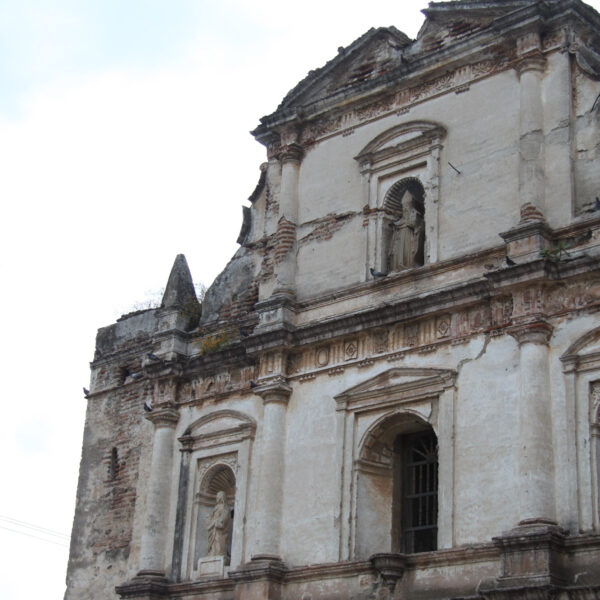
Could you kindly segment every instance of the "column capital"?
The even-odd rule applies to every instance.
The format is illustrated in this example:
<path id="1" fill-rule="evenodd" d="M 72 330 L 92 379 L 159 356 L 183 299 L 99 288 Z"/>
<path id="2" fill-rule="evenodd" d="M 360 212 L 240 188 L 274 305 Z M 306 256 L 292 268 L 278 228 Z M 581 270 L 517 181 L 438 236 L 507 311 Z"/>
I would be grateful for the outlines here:
<path id="1" fill-rule="evenodd" d="M 282 164 L 288 162 L 300 162 L 302 158 L 304 153 L 303 148 L 300 144 L 294 142 L 282 147 L 280 153 L 279 158 Z"/>
<path id="2" fill-rule="evenodd" d="M 532 322 L 519 324 L 514 325 L 508 329 L 508 333 L 517 340 L 517 342 L 521 345 L 525 343 L 531 343 L 543 345 L 547 345 L 553 332 L 553 327 L 547 322 L 542 320 Z"/>
<path id="3" fill-rule="evenodd" d="M 276 377 L 264 382 L 253 391 L 263 398 L 263 404 L 274 403 L 278 403 L 287 405 L 292 392 L 292 388 L 287 383 L 285 378 L 281 376 Z"/>
<path id="4" fill-rule="evenodd" d="M 546 60 L 541 51 L 535 51 L 528 55 L 524 56 L 517 61 L 514 66 L 520 77 L 524 72 L 532 71 L 542 73 L 544 72 L 546 65 Z"/>
<path id="5" fill-rule="evenodd" d="M 146 418 L 154 424 L 155 428 L 164 427 L 175 428 L 176 425 L 179 419 L 179 413 L 175 407 L 175 405 L 171 403 L 163 404 L 156 407 L 151 412 L 146 415 Z"/>
<path id="6" fill-rule="evenodd" d="M 543 53 L 543 48 L 541 36 L 539 31 L 536 29 L 520 36 L 516 41 L 517 60 L 515 64 L 515 67 L 519 74 L 530 70 L 543 72 L 546 62 Z"/>

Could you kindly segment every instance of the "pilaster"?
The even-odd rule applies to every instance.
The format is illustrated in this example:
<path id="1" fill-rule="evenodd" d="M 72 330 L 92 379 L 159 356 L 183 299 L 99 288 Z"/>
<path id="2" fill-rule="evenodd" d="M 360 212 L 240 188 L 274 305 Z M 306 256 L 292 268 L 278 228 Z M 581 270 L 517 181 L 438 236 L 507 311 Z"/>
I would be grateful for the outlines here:
<path id="1" fill-rule="evenodd" d="M 169 501 L 172 481 L 174 433 L 179 418 L 179 414 L 175 407 L 174 403 L 165 403 L 154 409 L 147 417 L 154 425 L 153 447 L 147 498 L 147 510 L 141 542 L 140 561 L 140 574 L 165 574 L 165 552 L 167 528 L 170 512 Z"/>
<path id="2" fill-rule="evenodd" d="M 544 157 L 543 107 L 541 92 L 541 82 L 546 63 L 542 50 L 541 35 L 535 31 L 524 35 L 517 40 L 517 50 L 518 60 L 515 67 L 519 76 L 520 111 L 519 118 L 519 183 L 520 223 L 543 220 L 545 176 Z"/>
<path id="3" fill-rule="evenodd" d="M 171 481 L 173 466 L 173 449 L 175 428 L 179 418 L 179 414 L 173 402 L 165 402 L 158 405 L 147 416 L 154 426 L 153 446 L 147 496 L 146 511 L 142 533 L 138 574 L 131 580 L 117 587 L 116 591 L 123 598 L 137 598 L 143 600 L 151 600 L 162 597 L 168 597 L 168 580 L 165 567 L 166 559 L 167 534 L 170 512 Z"/>
<path id="4" fill-rule="evenodd" d="M 258 467 L 259 472 L 256 510 L 257 516 L 257 536 L 253 555 L 268 555 L 272 557 L 279 557 L 283 494 L 283 484 L 285 473 L 285 446 L 287 406 L 292 390 L 283 377 L 278 376 L 255 388 L 255 392 L 263 398 L 264 412 L 262 423 L 261 463 Z"/>
<path id="5" fill-rule="evenodd" d="M 300 165 L 304 149 L 298 144 L 293 142 L 283 147 L 279 157 L 281 164 L 281 184 L 279 198 L 279 218 L 276 235 L 275 256 L 275 269 L 276 281 L 274 294 L 295 297 L 296 254 L 297 248 L 296 231 L 298 214 L 298 184 Z"/>
<path id="6" fill-rule="evenodd" d="M 536 522 L 553 523 L 555 518 L 553 449 L 552 443 L 551 401 L 549 388 L 548 343 L 553 329 L 546 321 L 539 319 L 531 322 L 526 322 L 512 327 L 508 332 L 519 342 L 520 363 L 519 438 L 518 475 L 519 524 Z"/>

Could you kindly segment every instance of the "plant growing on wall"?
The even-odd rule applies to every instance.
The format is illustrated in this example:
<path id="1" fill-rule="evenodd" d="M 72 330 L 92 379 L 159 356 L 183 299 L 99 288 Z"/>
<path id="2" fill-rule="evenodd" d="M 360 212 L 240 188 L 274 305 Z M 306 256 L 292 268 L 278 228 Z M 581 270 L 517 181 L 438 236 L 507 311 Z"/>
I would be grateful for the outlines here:
<path id="1" fill-rule="evenodd" d="M 558 262 L 564 260 L 571 256 L 568 250 L 572 247 L 565 242 L 561 240 L 554 248 L 550 248 L 540 251 L 540 255 L 545 258 L 549 260 L 554 262 Z"/>
<path id="2" fill-rule="evenodd" d="M 202 336 L 196 343 L 198 346 L 200 355 L 208 354 L 216 351 L 226 346 L 235 340 L 235 330 L 231 327 L 224 327 L 213 332 Z"/>

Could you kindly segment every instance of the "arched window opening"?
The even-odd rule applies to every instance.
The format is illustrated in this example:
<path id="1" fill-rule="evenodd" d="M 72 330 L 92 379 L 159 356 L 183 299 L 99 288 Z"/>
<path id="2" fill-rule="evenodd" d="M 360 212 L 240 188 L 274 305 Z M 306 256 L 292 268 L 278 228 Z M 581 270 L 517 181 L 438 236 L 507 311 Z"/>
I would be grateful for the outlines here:
<path id="1" fill-rule="evenodd" d="M 382 552 L 416 553 L 436 550 L 438 546 L 438 446 L 437 437 L 432 427 L 415 414 L 404 412 L 386 417 L 375 425 L 365 434 L 357 467 L 357 499 L 358 503 L 357 522 L 357 557 L 366 558 L 372 554 Z"/>
<path id="2" fill-rule="evenodd" d="M 597 380 L 590 383 L 590 398 L 592 418 L 590 425 L 591 449 L 592 483 L 593 509 L 593 521 L 596 525 L 596 529 L 600 529 L 598 525 L 600 522 L 600 381 Z"/>
<path id="3" fill-rule="evenodd" d="M 406 553 L 430 551 L 437 549 L 438 461 L 437 439 L 432 429 L 420 432 L 398 436 L 394 444 L 394 493 L 400 497 L 394 499 L 394 524 L 392 529 L 400 534 L 393 546 Z"/>
<path id="4" fill-rule="evenodd" d="M 421 183 L 417 178 L 409 177 L 394 183 L 385 195 L 383 206 L 385 217 L 385 223 L 383 241 L 387 272 L 409 268 L 424 266 L 425 229 L 424 189 Z"/>
<path id="5" fill-rule="evenodd" d="M 109 477 L 110 481 L 114 481 L 117 478 L 119 470 L 119 461 L 118 450 L 116 447 L 112 447 L 109 462 Z"/>

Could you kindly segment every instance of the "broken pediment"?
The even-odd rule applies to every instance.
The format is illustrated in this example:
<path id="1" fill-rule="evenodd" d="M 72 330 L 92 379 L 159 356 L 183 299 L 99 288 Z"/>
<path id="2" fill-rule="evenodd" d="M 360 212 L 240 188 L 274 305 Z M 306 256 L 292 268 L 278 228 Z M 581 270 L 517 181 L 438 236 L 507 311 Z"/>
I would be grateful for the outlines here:
<path id="1" fill-rule="evenodd" d="M 456 372 L 448 369 L 422 368 L 408 368 L 397 367 L 388 370 L 360 384 L 349 389 L 335 397 L 338 410 L 355 410 L 372 408 L 374 403 L 378 407 L 384 404 L 418 400 L 428 397 L 438 396 L 446 389 L 453 386 L 456 378 Z"/>
<path id="2" fill-rule="evenodd" d="M 403 64 L 403 50 L 412 42 L 406 35 L 394 27 L 371 29 L 346 48 L 341 47 L 338 51 L 338 55 L 321 68 L 312 72 L 285 96 L 278 109 L 305 106 L 319 101 L 343 91 L 380 78 L 393 69 Z"/>

